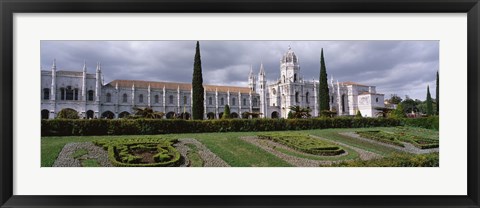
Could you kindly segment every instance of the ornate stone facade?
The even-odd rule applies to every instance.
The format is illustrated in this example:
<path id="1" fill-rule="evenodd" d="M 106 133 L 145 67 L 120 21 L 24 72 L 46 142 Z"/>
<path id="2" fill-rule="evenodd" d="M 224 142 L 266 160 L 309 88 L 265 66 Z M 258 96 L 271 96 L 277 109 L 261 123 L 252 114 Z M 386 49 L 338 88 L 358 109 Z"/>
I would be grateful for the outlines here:
<path id="1" fill-rule="evenodd" d="M 133 113 L 133 107 L 151 107 L 154 111 L 164 112 L 167 118 L 178 116 L 184 118 L 189 118 L 191 114 L 191 97 L 192 93 L 191 84 L 186 83 L 159 82 L 131 80 L 115 80 L 104 84 L 100 62 L 98 63 L 94 74 L 87 73 L 87 68 L 85 63 L 82 71 L 72 71 L 58 70 L 55 60 L 50 71 L 41 71 L 41 110 L 42 118 L 49 119 L 55 118 L 59 111 L 68 108 L 77 111 L 81 118 L 121 118 Z M 248 79 L 248 87 L 204 85 L 205 91 L 204 104 L 205 110 L 204 117 L 210 119 L 221 118 L 225 105 L 229 104 L 232 117 L 237 118 L 246 116 L 248 112 L 269 118 L 287 118 L 290 106 L 298 105 L 312 110 L 312 116 L 318 115 L 317 93 L 318 81 L 305 81 L 301 75 L 299 60 L 290 47 L 280 61 L 280 78 L 272 83 L 267 83 L 265 69 L 261 63 L 258 78 L 254 75 L 251 67 Z M 336 111 L 338 115 L 354 115 L 359 111 L 365 116 L 371 117 L 376 115 L 375 107 L 384 107 L 384 95 L 376 93 L 374 86 L 368 86 L 350 82 L 335 82 L 331 79 L 329 90 L 331 98 L 331 110 Z"/>

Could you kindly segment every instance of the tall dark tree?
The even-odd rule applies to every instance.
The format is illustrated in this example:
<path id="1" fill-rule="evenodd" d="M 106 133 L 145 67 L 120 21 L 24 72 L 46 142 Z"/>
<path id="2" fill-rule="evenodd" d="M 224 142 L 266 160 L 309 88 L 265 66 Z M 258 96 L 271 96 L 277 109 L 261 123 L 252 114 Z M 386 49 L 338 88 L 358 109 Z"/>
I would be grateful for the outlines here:
<path id="1" fill-rule="evenodd" d="M 192 118 L 195 120 L 201 120 L 203 119 L 204 109 L 204 90 L 203 83 L 202 70 L 201 63 L 200 48 L 198 40 L 196 44 L 196 49 L 194 61 L 194 65 L 192 83 Z"/>
<path id="2" fill-rule="evenodd" d="M 437 70 L 436 85 L 436 114 L 439 115 L 439 73 Z"/>
<path id="3" fill-rule="evenodd" d="M 224 111 L 222 117 L 222 119 L 227 119 L 231 118 L 230 113 L 230 108 L 228 104 L 226 106 L 225 104 Z"/>
<path id="4" fill-rule="evenodd" d="M 329 111 L 330 109 L 329 103 L 330 103 L 327 74 L 324 57 L 323 49 L 322 47 L 321 54 L 321 63 L 319 82 L 318 98 L 319 100 L 319 112 L 325 111 Z"/>
<path id="5" fill-rule="evenodd" d="M 395 94 L 391 94 L 391 96 L 390 100 L 389 100 L 391 104 L 398 104 L 402 102 L 402 98 Z"/>
<path id="6" fill-rule="evenodd" d="M 429 116 L 433 115 L 433 108 L 431 95 L 429 90 L 429 86 L 427 86 L 427 94 L 426 103 L 427 105 L 426 114 Z"/>

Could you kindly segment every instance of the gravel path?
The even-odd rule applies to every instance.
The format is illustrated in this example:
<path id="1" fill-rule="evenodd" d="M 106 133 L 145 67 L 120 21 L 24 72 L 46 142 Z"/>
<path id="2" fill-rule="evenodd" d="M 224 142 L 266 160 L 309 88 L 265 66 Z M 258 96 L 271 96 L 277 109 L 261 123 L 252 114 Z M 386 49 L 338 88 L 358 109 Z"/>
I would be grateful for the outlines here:
<path id="1" fill-rule="evenodd" d="M 174 146 L 180 153 L 185 159 L 185 163 L 182 167 L 188 167 L 190 162 L 188 160 L 187 154 L 190 149 L 186 144 L 192 144 L 196 146 L 198 150 L 198 152 L 197 152 L 204 162 L 204 167 L 230 167 L 228 164 L 219 157 L 213 153 L 206 147 L 203 144 L 196 140 L 192 138 L 184 138 L 182 139 L 178 139 L 178 141 Z"/>
<path id="2" fill-rule="evenodd" d="M 328 165 L 339 162 L 343 160 L 335 161 L 326 161 L 314 160 L 303 158 L 301 158 L 290 155 L 285 154 L 276 150 L 275 151 L 275 147 L 283 148 L 296 153 L 305 155 L 306 154 L 292 149 L 284 145 L 276 143 L 272 141 L 268 140 L 259 139 L 255 136 L 251 136 L 247 137 L 241 137 L 240 139 L 255 145 L 268 152 L 284 160 L 290 164 L 294 166 L 301 167 L 317 167 L 321 165 Z M 339 157 L 345 155 L 349 153 L 345 153 L 340 155 L 334 156 L 328 156 L 331 157 Z"/>
<path id="3" fill-rule="evenodd" d="M 422 149 L 416 147 L 412 144 L 405 142 L 401 142 L 403 143 L 405 147 L 402 147 L 394 145 L 388 144 L 373 140 L 361 137 L 361 136 L 353 132 L 346 132 L 342 133 L 339 133 L 339 134 L 357 139 L 368 142 L 373 143 L 392 148 L 402 151 L 415 154 L 423 154 L 427 153 L 438 152 L 440 148 Z"/>
<path id="4" fill-rule="evenodd" d="M 101 166 L 106 167 L 112 167 L 112 165 L 109 161 L 108 157 L 108 153 L 101 147 L 96 146 L 90 142 L 83 142 L 81 143 L 69 143 L 64 146 L 53 165 L 53 167 L 81 167 L 81 163 L 80 160 L 89 159 L 95 159 L 99 162 Z M 80 149 L 84 149 L 88 151 L 88 154 L 84 155 L 77 159 L 74 159 L 71 155 Z"/>
<path id="5" fill-rule="evenodd" d="M 310 137 L 322 140 L 329 142 L 352 149 L 358 153 L 361 160 L 368 160 L 382 158 L 382 156 L 376 153 L 371 152 L 360 148 L 351 146 L 340 142 L 323 138 L 318 136 L 312 135 L 310 135 Z"/>

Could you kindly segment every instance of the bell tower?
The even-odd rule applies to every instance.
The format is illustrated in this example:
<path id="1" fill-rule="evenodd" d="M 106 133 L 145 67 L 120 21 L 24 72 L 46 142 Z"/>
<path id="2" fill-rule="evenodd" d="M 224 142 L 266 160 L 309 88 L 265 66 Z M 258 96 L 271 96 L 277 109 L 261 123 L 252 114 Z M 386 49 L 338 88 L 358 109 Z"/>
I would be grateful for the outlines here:
<path id="1" fill-rule="evenodd" d="M 296 83 L 300 81 L 300 69 L 299 60 L 289 45 L 288 51 L 284 54 L 284 55 L 280 61 L 280 65 L 281 83 Z"/>

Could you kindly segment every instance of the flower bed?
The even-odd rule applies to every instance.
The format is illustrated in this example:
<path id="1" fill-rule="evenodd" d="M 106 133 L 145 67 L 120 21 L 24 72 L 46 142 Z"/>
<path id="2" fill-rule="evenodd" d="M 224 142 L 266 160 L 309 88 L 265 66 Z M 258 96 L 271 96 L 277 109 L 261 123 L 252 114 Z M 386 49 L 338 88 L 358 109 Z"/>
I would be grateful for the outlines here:
<path id="1" fill-rule="evenodd" d="M 316 155 L 329 156 L 339 155 L 345 152 L 342 148 L 333 144 L 316 139 L 312 138 L 306 134 L 298 133 L 265 133 L 261 134 L 258 134 L 258 138 L 263 139 L 267 139 L 287 146 L 293 149 L 303 152 Z"/>
<path id="2" fill-rule="evenodd" d="M 422 149 L 439 148 L 439 143 L 438 139 L 428 138 L 425 136 L 415 135 L 414 132 L 409 133 L 409 131 L 416 131 L 412 129 L 400 127 L 401 128 L 396 128 L 395 132 L 375 131 L 357 131 L 356 133 L 362 137 L 393 145 L 404 147 L 403 142 L 407 142 L 412 144 L 416 147 Z"/>
<path id="3" fill-rule="evenodd" d="M 100 140 L 94 141 L 94 144 L 105 148 L 108 152 L 109 159 L 114 166 L 121 167 L 162 167 L 179 166 L 181 162 L 181 158 L 180 153 L 171 145 L 177 140 L 155 139 L 144 138 L 146 139 L 131 139 L 109 140 Z"/>
<path id="4" fill-rule="evenodd" d="M 357 131 L 356 133 L 362 137 L 369 139 L 370 139 L 384 143 L 398 146 L 403 147 L 405 147 L 404 146 L 399 139 L 399 136 L 394 134 L 395 133 L 389 133 L 381 131 Z"/>

